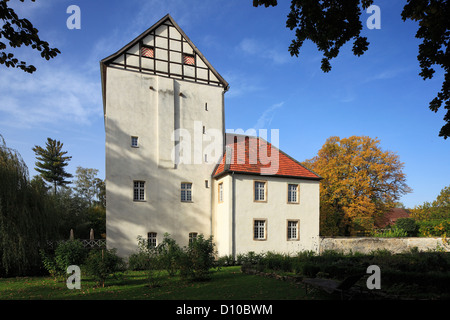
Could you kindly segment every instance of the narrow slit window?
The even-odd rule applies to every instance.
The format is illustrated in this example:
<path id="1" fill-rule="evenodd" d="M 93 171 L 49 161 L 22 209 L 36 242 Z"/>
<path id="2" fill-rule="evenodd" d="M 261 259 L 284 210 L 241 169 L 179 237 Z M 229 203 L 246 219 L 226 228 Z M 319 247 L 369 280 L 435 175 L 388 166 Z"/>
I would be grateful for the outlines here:
<path id="1" fill-rule="evenodd" d="M 219 183 L 218 188 L 218 199 L 219 203 L 223 202 L 223 183 Z"/>
<path id="2" fill-rule="evenodd" d="M 134 136 L 132 136 L 131 139 L 131 146 L 137 148 L 138 146 L 138 137 Z"/>

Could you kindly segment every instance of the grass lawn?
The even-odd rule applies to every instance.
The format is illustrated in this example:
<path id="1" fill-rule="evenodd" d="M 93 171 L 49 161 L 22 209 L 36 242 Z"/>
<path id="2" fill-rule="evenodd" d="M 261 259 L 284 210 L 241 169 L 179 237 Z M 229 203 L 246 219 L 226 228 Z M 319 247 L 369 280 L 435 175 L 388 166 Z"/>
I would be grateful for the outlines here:
<path id="1" fill-rule="evenodd" d="M 98 287 L 93 280 L 88 278 L 84 279 L 82 273 L 81 289 L 68 289 L 64 280 L 58 281 L 50 277 L 39 277 L 5 278 L 0 279 L 0 300 L 93 300 L 97 299 L 106 300 L 295 300 L 330 299 L 331 297 L 317 291 L 310 292 L 306 295 L 305 288 L 301 285 L 269 278 L 241 273 L 240 267 L 227 267 L 214 272 L 211 280 L 202 282 L 189 282 L 182 280 L 177 276 L 169 277 L 166 273 L 162 273 L 158 279 L 158 286 L 150 287 L 146 272 L 129 271 L 125 272 L 120 279 L 111 279 L 106 282 L 105 287 Z"/>

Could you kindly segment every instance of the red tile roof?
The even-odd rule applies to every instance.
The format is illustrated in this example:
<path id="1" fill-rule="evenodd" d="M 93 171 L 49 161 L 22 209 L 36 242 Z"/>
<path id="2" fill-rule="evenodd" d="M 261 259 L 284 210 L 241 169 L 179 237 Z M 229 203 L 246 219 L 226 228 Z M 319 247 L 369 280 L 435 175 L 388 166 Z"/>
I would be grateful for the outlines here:
<path id="1" fill-rule="evenodd" d="M 376 226 L 380 228 L 384 228 L 390 225 L 394 225 L 397 219 L 400 218 L 408 218 L 410 215 L 409 211 L 405 209 L 401 208 L 394 208 L 382 216 L 378 218 L 376 222 Z"/>
<path id="2" fill-rule="evenodd" d="M 302 166 L 299 162 L 289 156 L 262 138 L 257 137 L 231 134 L 227 134 L 227 146 L 226 151 L 220 162 L 216 167 L 213 173 L 213 177 L 215 177 L 232 172 L 238 173 L 262 175 L 270 175 L 320 180 L 320 176 Z M 232 156 L 226 155 L 230 152 Z M 230 160 L 226 161 L 227 157 Z"/>

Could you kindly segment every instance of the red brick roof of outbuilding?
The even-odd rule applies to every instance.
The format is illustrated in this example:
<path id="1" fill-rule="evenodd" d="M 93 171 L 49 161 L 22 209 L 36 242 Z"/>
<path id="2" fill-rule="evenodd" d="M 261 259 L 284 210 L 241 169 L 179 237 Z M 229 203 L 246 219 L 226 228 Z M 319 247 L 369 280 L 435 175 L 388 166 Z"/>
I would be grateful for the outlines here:
<path id="1" fill-rule="evenodd" d="M 216 167 L 212 176 L 217 177 L 232 172 L 245 174 L 266 175 L 280 176 L 318 180 L 322 179 L 319 175 L 307 169 L 297 161 L 262 138 L 257 137 L 231 134 L 227 134 L 227 148 L 220 162 Z M 230 164 L 226 164 L 227 152 L 231 152 L 232 156 L 228 156 Z"/>

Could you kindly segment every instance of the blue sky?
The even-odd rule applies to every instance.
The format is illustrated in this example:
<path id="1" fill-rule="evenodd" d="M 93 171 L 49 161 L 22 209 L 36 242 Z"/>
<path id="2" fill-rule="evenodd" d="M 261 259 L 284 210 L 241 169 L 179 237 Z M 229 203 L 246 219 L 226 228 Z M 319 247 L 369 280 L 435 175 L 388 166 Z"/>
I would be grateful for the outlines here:
<path id="1" fill-rule="evenodd" d="M 364 135 L 379 139 L 382 148 L 397 153 L 404 165 L 408 185 L 414 190 L 400 200 L 408 207 L 434 200 L 442 188 L 450 184 L 450 141 L 437 136 L 443 124 L 444 110 L 434 113 L 428 109 L 428 104 L 440 89 L 444 76 L 439 69 L 432 80 L 423 80 L 417 75 L 420 71 L 417 59 L 419 40 L 414 37 L 418 26 L 412 22 L 402 22 L 400 14 L 405 1 L 374 1 L 381 8 L 381 29 L 369 29 L 364 25 L 363 33 L 369 38 L 369 49 L 361 58 L 352 55 L 350 43 L 341 49 L 339 57 L 333 60 L 331 73 L 323 73 L 320 68 L 321 55 L 312 43 L 306 41 L 298 57 L 291 57 L 287 50 L 294 33 L 285 27 L 290 1 L 282 0 L 276 8 L 252 7 L 252 0 L 209 1 L 173 0 L 158 1 L 76 0 L 36 0 L 36 2 L 11 0 L 19 16 L 28 18 L 39 31 L 40 37 L 63 52 L 50 62 L 40 58 L 39 53 L 27 48 L 17 50 L 18 58 L 33 64 L 39 69 L 32 76 L 17 69 L 10 69 L 0 66 L 0 131 L 9 146 L 19 151 L 29 168 L 31 176 L 35 175 L 33 145 L 44 145 L 47 137 L 61 141 L 72 158 L 67 170 L 73 174 L 78 166 L 99 169 L 99 176 L 104 179 L 104 130 L 100 82 L 99 61 L 115 52 L 169 13 L 221 75 L 230 83 L 230 90 L 225 94 L 226 128 L 246 130 L 252 128 L 279 129 L 279 145 L 282 150 L 300 161 L 314 157 L 329 136 L 348 137 L 354 135 Z M 66 22 L 70 15 L 66 11 L 69 5 L 77 5 L 81 10 L 81 29 L 67 29 Z M 363 13 L 363 22 L 371 16 L 367 13 Z"/>

